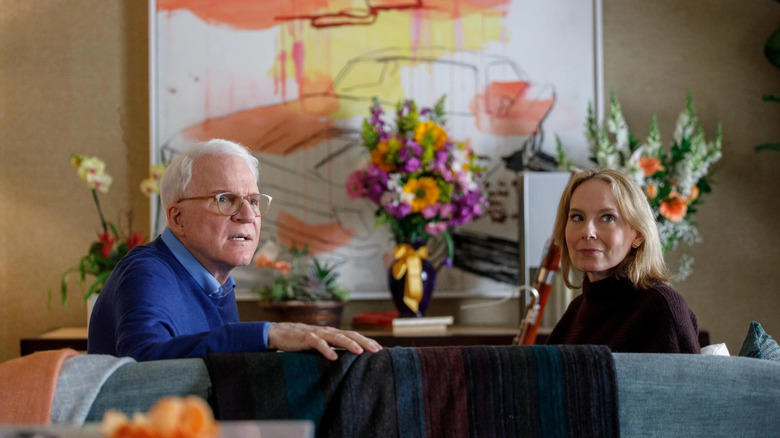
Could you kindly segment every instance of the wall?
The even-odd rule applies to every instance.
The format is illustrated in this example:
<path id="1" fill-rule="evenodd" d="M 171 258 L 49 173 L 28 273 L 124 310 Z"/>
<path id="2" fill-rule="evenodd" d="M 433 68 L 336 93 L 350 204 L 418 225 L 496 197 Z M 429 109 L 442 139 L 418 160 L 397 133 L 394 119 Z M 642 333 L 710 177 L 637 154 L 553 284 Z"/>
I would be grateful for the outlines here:
<path id="1" fill-rule="evenodd" d="M 89 192 L 67 162 L 71 151 L 103 158 L 115 180 L 109 194 L 100 196 L 109 219 L 116 220 L 125 210 L 136 212 L 136 225 L 148 234 L 147 201 L 136 188 L 147 172 L 148 152 L 147 6 L 145 1 L 41 0 L 34 2 L 0 1 L 0 280 L 0 362 L 18 355 L 19 339 L 62 326 L 84 325 L 86 312 L 76 293 L 65 309 L 55 301 L 47 310 L 47 289 L 57 289 L 62 271 L 78 262 L 100 226 Z M 603 0 L 605 86 L 617 92 L 629 125 L 638 136 L 646 134 L 652 115 L 657 113 L 664 140 L 669 141 L 677 114 L 685 105 L 685 93 L 690 89 L 710 139 L 720 121 L 724 128 L 724 157 L 714 170 L 713 191 L 700 209 L 698 218 L 704 241 L 687 251 L 696 259 L 693 277 L 676 285 L 699 317 L 700 326 L 710 332 L 713 342 L 726 342 L 733 354 L 737 353 L 751 320 L 758 320 L 769 332 L 780 336 L 780 300 L 776 294 L 780 278 L 780 235 L 777 231 L 780 153 L 754 153 L 755 144 L 779 140 L 780 106 L 761 102 L 762 93 L 778 93 L 779 72 L 762 57 L 763 42 L 780 22 L 780 6 L 773 1 L 680 0 Z M 456 303 L 434 300 L 431 312 L 456 310 Z M 347 313 L 379 307 L 378 303 L 352 303 Z"/>
<path id="2" fill-rule="evenodd" d="M 125 210 L 135 212 L 137 225 L 148 231 L 148 202 L 137 187 L 148 172 L 148 106 L 147 4 L 142 1 L 121 1 L 47 0 L 31 2 L 0 0 L 0 276 L 0 361 L 19 355 L 19 338 L 38 334 L 60 326 L 84 326 L 86 313 L 78 286 L 72 283 L 73 297 L 64 309 L 56 300 L 47 310 L 47 289 L 58 291 L 61 274 L 85 254 L 100 225 L 90 192 L 69 163 L 70 152 L 95 155 L 104 160 L 114 181 L 109 193 L 99 195 L 107 220 L 117 221 Z"/>

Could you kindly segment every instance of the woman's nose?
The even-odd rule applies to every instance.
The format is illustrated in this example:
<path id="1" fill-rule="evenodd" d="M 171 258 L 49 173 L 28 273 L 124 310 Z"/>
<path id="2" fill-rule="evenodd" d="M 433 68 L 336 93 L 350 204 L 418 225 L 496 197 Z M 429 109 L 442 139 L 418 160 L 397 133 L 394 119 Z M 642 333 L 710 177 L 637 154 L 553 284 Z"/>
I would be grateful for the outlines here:
<path id="1" fill-rule="evenodd" d="M 588 222 L 589 223 L 584 224 L 582 232 L 582 237 L 586 239 L 595 238 L 596 236 L 596 232 L 595 227 L 592 223 Z"/>

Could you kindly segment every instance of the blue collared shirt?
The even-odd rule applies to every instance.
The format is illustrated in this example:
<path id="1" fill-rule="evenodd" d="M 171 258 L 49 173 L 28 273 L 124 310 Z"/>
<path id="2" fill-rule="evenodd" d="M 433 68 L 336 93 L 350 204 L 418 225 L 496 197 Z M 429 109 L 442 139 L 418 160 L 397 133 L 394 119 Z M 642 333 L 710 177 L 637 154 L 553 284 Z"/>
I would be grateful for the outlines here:
<path id="1" fill-rule="evenodd" d="M 210 298 L 221 298 L 233 292 L 236 285 L 231 275 L 222 286 L 216 279 L 189 251 L 178 239 L 169 228 L 166 227 L 161 236 L 162 240 L 193 278 Z"/>

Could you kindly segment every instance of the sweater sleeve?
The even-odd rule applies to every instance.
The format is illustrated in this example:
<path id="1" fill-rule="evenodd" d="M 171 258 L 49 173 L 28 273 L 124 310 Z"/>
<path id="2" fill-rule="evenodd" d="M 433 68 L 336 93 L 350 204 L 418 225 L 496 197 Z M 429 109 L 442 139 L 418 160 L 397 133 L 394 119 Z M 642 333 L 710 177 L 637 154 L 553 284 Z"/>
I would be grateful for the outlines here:
<path id="1" fill-rule="evenodd" d="M 139 361 L 165 359 L 200 357 L 210 352 L 233 352 L 266 351 L 268 331 L 272 324 L 267 322 L 239 322 L 235 308 L 235 299 L 233 295 L 217 299 L 208 297 L 185 271 L 180 272 L 170 265 L 153 258 L 131 260 L 106 286 L 106 302 L 102 304 L 108 308 L 110 317 L 95 321 L 96 324 L 113 324 L 115 351 L 111 353 L 120 356 L 129 356 Z"/>

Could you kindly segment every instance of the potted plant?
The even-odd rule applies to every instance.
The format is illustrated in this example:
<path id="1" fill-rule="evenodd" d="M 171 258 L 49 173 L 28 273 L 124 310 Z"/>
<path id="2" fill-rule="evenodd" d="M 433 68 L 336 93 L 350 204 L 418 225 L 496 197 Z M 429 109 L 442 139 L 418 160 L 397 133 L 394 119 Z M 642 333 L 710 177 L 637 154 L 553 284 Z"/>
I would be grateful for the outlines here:
<path id="1" fill-rule="evenodd" d="M 310 324 L 340 327 L 343 308 L 349 296 L 349 291 L 339 284 L 337 269 L 341 263 L 321 260 L 308 253 L 308 249 L 286 248 L 269 240 L 260 249 L 254 259 L 255 267 L 271 270 L 273 277 L 270 283 L 252 289 L 259 297 L 259 304 L 264 314 L 264 319 L 283 322 L 300 322 Z"/>
<path id="2" fill-rule="evenodd" d="M 101 227 L 97 234 L 98 240 L 91 242 L 86 254 L 79 261 L 78 265 L 66 270 L 62 276 L 60 283 L 60 296 L 62 304 L 66 304 L 68 297 L 68 286 L 71 274 L 76 273 L 78 284 L 84 284 L 89 276 L 94 278 L 84 295 L 83 299 L 87 306 L 88 318 L 91 311 L 91 305 L 117 263 L 134 247 L 144 243 L 143 234 L 131 231 L 132 214 L 128 213 L 127 225 L 128 229 L 126 235 L 121 233 L 116 226 L 105 218 L 98 197 L 98 192 L 107 194 L 113 180 L 111 176 L 105 172 L 105 163 L 97 157 L 91 157 L 73 153 L 70 157 L 70 163 L 77 171 L 78 176 L 83 180 L 91 191 L 93 200 L 99 216 Z M 49 288 L 48 295 L 48 303 L 52 298 L 52 292 Z"/>

